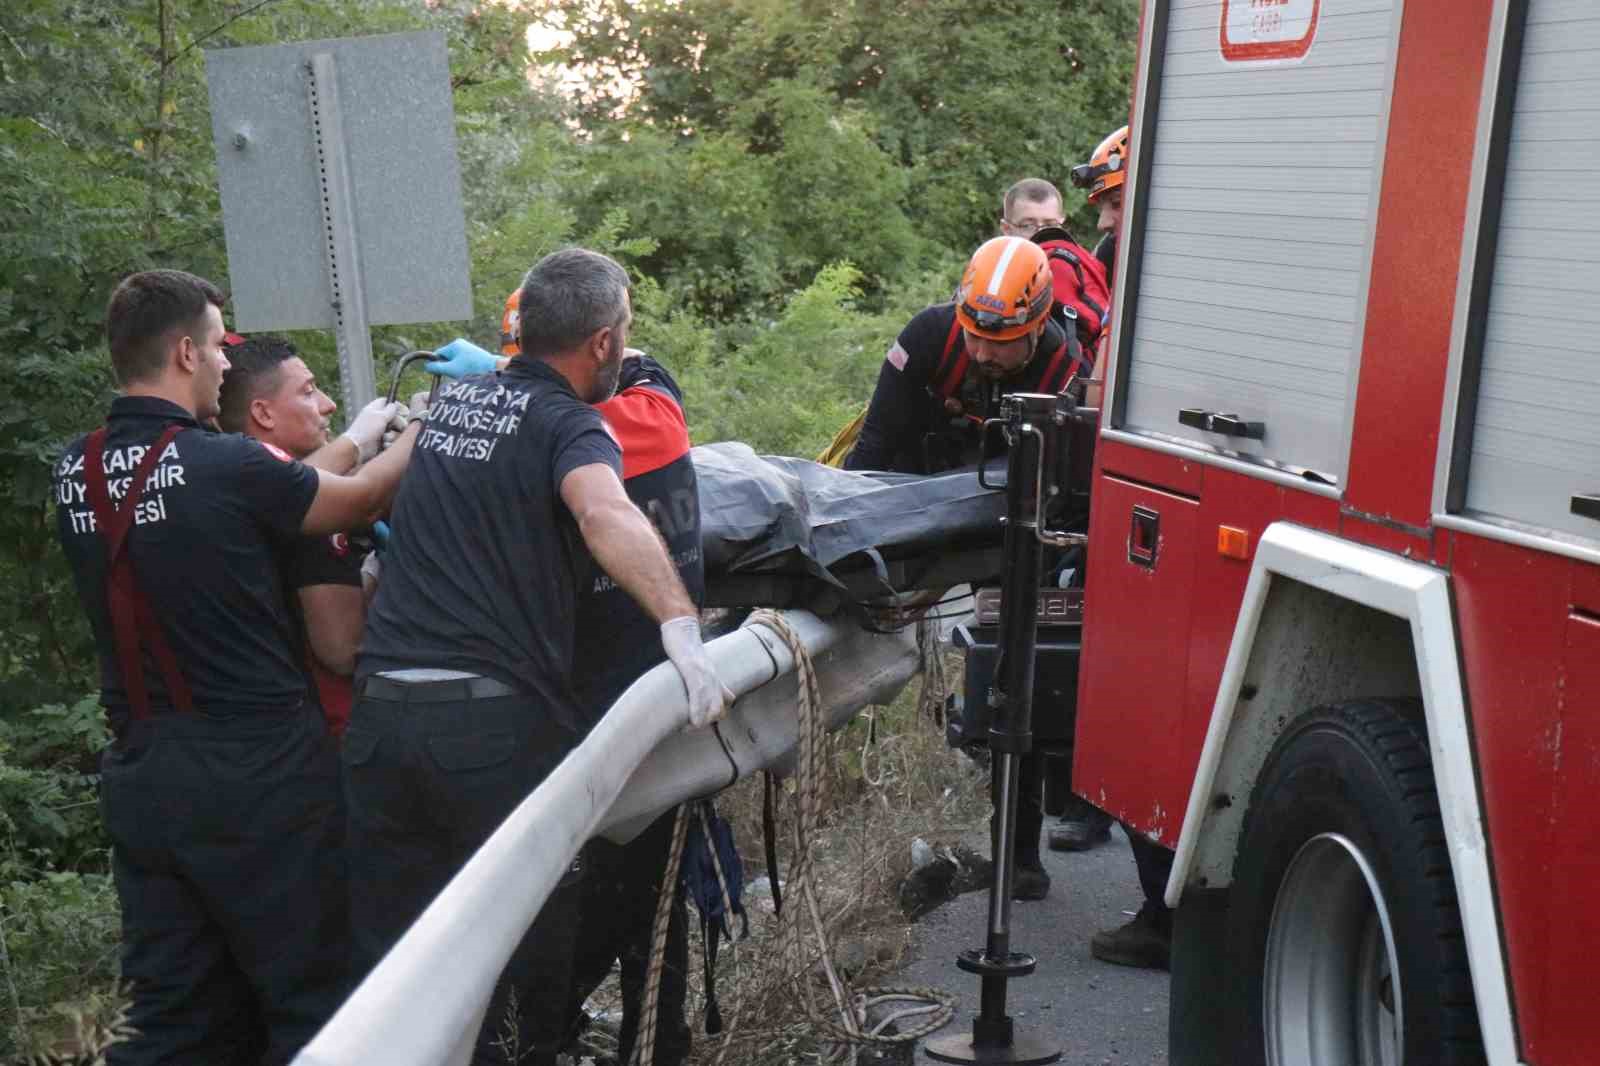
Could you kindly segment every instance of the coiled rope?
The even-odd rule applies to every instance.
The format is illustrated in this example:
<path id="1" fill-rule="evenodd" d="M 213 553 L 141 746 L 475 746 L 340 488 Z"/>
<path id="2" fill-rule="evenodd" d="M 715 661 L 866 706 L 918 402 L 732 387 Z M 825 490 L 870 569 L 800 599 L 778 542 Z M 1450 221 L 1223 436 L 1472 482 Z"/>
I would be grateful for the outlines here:
<path id="1" fill-rule="evenodd" d="M 797 683 L 798 744 L 793 832 L 795 845 L 788 878 L 792 898 L 805 903 L 778 919 L 782 925 L 782 951 L 792 964 L 808 1019 L 837 1043 L 848 1044 L 897 1045 L 916 1041 L 946 1025 L 954 1016 L 957 1002 L 952 994 L 932 986 L 872 986 L 852 990 L 835 968 L 820 905 L 812 882 L 813 856 L 811 844 L 819 819 L 821 772 L 819 762 L 826 743 L 826 728 L 814 666 L 801 638 L 780 612 L 757 609 L 743 625 L 767 627 L 785 643 L 794 658 Z M 634 1066 L 652 1066 L 656 1032 L 660 979 L 664 964 L 665 944 L 691 804 L 682 804 L 676 815 L 671 855 L 658 897 L 641 1019 L 631 1061 Z M 808 916 L 816 942 L 816 955 L 826 977 L 838 1020 L 817 1010 L 806 975 L 810 967 L 801 912 Z M 943 661 L 937 650 L 936 625 L 918 633 L 924 671 L 938 670 L 934 677 L 924 676 L 924 693 L 936 679 L 940 691 L 944 685 Z M 721 1066 L 730 1047 L 743 1006 L 738 969 L 741 952 L 735 951 L 734 999 L 714 1064 Z M 725 915 L 733 912 L 724 873 L 711 848 Z M 885 1003 L 910 1003 L 869 1025 L 869 1011 Z M 884 1033 L 891 1024 L 926 1015 L 919 1024 L 895 1033 Z M 942 715 L 942 695 L 937 704 Z M 710 840 L 708 823 L 703 826 Z"/>

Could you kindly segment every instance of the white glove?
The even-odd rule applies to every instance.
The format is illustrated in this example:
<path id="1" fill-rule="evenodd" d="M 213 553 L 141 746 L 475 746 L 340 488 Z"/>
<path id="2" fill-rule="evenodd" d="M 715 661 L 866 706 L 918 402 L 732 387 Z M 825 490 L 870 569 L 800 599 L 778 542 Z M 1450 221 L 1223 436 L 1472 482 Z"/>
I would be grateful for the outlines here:
<path id="1" fill-rule="evenodd" d="M 660 626 L 664 650 L 683 680 L 688 697 L 690 726 L 694 728 L 702 728 L 721 719 L 737 697 L 716 675 L 700 637 L 698 619 L 690 614 L 668 620 Z"/>
<path id="2" fill-rule="evenodd" d="M 390 422 L 381 439 L 381 450 L 385 450 L 392 446 L 412 421 L 421 421 L 426 419 L 428 407 L 427 392 L 418 392 L 412 398 L 410 404 L 405 406 Z"/>
<path id="3" fill-rule="evenodd" d="M 398 402 L 390 402 L 382 397 L 369 403 L 355 416 L 342 436 L 349 439 L 357 448 L 360 463 L 368 461 L 376 455 L 383 434 L 394 418 L 400 417 L 404 429 L 405 406 Z"/>

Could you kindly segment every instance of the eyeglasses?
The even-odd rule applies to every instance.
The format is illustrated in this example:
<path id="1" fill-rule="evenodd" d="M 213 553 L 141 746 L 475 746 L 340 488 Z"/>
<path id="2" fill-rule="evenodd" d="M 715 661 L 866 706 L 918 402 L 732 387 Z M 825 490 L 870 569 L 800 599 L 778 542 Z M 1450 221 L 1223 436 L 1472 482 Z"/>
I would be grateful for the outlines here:
<path id="1" fill-rule="evenodd" d="M 1042 220 L 1030 219 L 1013 220 L 1007 219 L 1003 220 L 1007 226 L 1021 236 L 1027 237 L 1044 228 L 1064 226 L 1065 218 L 1055 218 Z"/>

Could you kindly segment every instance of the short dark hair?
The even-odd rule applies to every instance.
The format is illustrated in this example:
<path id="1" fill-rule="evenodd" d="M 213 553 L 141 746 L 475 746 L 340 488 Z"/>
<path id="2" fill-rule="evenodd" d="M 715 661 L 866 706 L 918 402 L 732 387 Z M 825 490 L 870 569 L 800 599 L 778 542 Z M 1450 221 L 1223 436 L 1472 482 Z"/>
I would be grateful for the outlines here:
<path id="1" fill-rule="evenodd" d="M 520 351 L 531 357 L 542 357 L 570 350 L 602 328 L 616 328 L 624 322 L 627 312 L 626 295 L 631 285 L 625 269 L 606 255 L 580 248 L 567 248 L 543 257 L 527 274 L 519 291 Z"/>
<path id="2" fill-rule="evenodd" d="M 150 270 L 129 275 L 117 287 L 109 300 L 106 317 L 106 332 L 114 370 L 119 382 L 125 384 L 157 377 L 164 369 L 165 357 L 162 341 L 175 328 L 192 327 L 202 319 L 207 305 L 224 307 L 225 297 L 219 288 L 203 278 L 179 270 Z"/>
<path id="3" fill-rule="evenodd" d="M 242 433 L 248 431 L 250 403 L 276 386 L 282 364 L 299 355 L 294 346 L 284 338 L 268 335 L 252 336 L 225 349 L 230 366 L 224 375 L 220 391 L 218 424 L 227 432 Z"/>
<path id="4" fill-rule="evenodd" d="M 1052 183 L 1040 178 L 1023 178 L 1008 189 L 1003 199 L 1003 216 L 1009 220 L 1013 209 L 1019 200 L 1025 200 L 1037 203 L 1053 198 L 1059 203 L 1065 203 L 1059 191 Z"/>

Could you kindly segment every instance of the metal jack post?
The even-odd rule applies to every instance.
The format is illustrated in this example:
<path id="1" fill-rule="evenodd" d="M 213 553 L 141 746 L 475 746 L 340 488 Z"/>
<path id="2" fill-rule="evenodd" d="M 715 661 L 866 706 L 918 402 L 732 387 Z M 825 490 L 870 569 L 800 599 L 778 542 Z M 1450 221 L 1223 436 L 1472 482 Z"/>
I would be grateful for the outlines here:
<path id="1" fill-rule="evenodd" d="M 1007 502 L 998 661 L 989 698 L 992 714 L 989 740 L 997 791 L 999 832 L 995 836 L 986 947 L 960 953 L 957 966 L 981 977 L 981 1007 L 969 1035 L 948 1036 L 926 1044 L 927 1055 L 940 1062 L 991 1064 L 1045 1064 L 1060 1060 L 1061 1049 L 1036 1038 L 1017 1034 L 1005 1006 L 1009 979 L 1030 975 L 1036 969 L 1036 958 L 1010 948 L 1010 919 L 1020 760 L 1030 750 L 1037 614 L 1044 545 L 1065 546 L 1082 538 L 1045 529 L 1046 493 L 1055 494 L 1054 473 L 1068 416 L 1060 396 L 1022 393 L 1003 397 L 1000 417 L 985 423 L 984 439 L 995 426 L 1002 428 L 1009 446 L 1006 484 Z M 980 484 L 997 489 L 984 480 L 980 465 Z"/>

